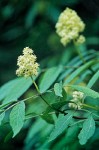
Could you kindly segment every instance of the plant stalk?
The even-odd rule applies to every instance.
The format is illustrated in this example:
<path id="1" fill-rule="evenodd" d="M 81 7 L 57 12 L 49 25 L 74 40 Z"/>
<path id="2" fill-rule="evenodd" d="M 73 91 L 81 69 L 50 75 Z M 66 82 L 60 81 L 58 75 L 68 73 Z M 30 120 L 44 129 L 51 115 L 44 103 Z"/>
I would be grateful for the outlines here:
<path id="1" fill-rule="evenodd" d="M 54 110 L 63 114 L 65 115 L 67 114 L 63 111 L 61 111 L 61 110 L 56 108 L 51 105 L 45 100 L 40 92 L 38 87 L 36 83 L 33 79 L 31 75 L 31 78 L 36 89 L 39 94 L 39 95 L 44 102 L 51 108 Z"/>

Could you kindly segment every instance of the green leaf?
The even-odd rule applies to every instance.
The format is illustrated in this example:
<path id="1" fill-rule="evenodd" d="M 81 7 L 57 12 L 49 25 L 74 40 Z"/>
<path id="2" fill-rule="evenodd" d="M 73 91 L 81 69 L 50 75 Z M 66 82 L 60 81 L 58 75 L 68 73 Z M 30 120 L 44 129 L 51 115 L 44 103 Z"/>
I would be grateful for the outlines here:
<path id="1" fill-rule="evenodd" d="M 12 128 L 14 134 L 13 135 L 14 138 L 15 136 L 21 129 L 24 123 L 25 115 L 25 103 L 24 102 L 20 102 L 20 103 L 13 107 L 13 108 L 10 114 L 10 124 Z"/>
<path id="2" fill-rule="evenodd" d="M 96 62 L 93 60 L 89 62 L 82 66 L 77 69 L 75 70 L 77 71 L 75 71 L 70 75 L 69 76 L 64 83 L 64 86 L 71 82 L 74 78 L 82 73 L 82 72 Z"/>
<path id="3" fill-rule="evenodd" d="M 67 94 L 64 88 L 62 90 L 62 96 L 64 96 L 59 99 L 62 101 L 66 101 L 67 97 Z"/>
<path id="4" fill-rule="evenodd" d="M 1 92 L 4 92 L 5 95 L 4 96 L 3 104 L 6 104 L 10 102 L 17 101 L 18 98 L 32 85 L 32 80 L 29 78 L 25 79 L 27 78 L 20 78 L 13 80 L 6 85 L 4 85 L 4 88 L 3 86 Z M 7 94 L 6 92 L 7 90 Z"/>
<path id="5" fill-rule="evenodd" d="M 68 101 L 64 100 L 66 101 L 62 100 L 57 102 L 56 102 L 52 104 L 53 107 L 58 108 L 58 109 L 67 104 L 68 104 Z"/>
<path id="6" fill-rule="evenodd" d="M 4 112 L 0 114 L 0 126 L 5 115 L 5 112 Z"/>
<path id="7" fill-rule="evenodd" d="M 52 114 L 48 114 L 44 113 L 41 115 L 40 115 L 42 119 L 43 119 L 47 122 L 51 124 L 54 124 L 54 120 Z"/>
<path id="8" fill-rule="evenodd" d="M 54 91 L 57 97 L 58 96 L 63 97 L 62 94 L 62 83 L 56 83 L 54 86 Z"/>
<path id="9" fill-rule="evenodd" d="M 26 143 L 28 144 L 30 140 L 31 141 L 34 137 L 34 135 L 37 135 L 39 131 L 39 134 L 44 127 L 45 129 L 46 124 L 47 124 L 43 119 L 39 117 L 30 127 L 26 137 L 25 142 Z"/>
<path id="10" fill-rule="evenodd" d="M 60 114 L 55 124 L 55 127 L 52 132 L 50 136 L 49 141 L 51 141 L 57 138 L 68 126 L 72 118 L 73 114 L 73 112 L 70 113 L 65 116 L 61 114 L 61 116 Z"/>
<path id="11" fill-rule="evenodd" d="M 87 143 L 85 142 L 89 141 L 87 140 L 91 138 L 95 131 L 95 122 L 92 116 L 91 114 L 88 118 L 88 120 L 87 118 L 83 124 L 83 127 L 78 136 L 80 144 L 83 145 Z"/>
<path id="12" fill-rule="evenodd" d="M 75 141 L 75 139 L 76 139 L 80 129 L 77 125 L 72 125 L 74 126 L 69 127 L 66 134 L 65 139 L 65 144 L 68 144 Z"/>
<path id="13" fill-rule="evenodd" d="M 0 100 L 4 99 L 6 96 L 7 94 L 8 96 L 8 94 L 10 91 L 10 89 L 11 91 L 15 83 L 16 84 L 18 80 L 18 79 L 19 78 L 12 80 L 8 82 L 2 86 L 0 88 Z"/>
<path id="14" fill-rule="evenodd" d="M 65 79 L 64 78 L 72 73 L 72 72 L 76 69 L 72 68 L 72 66 L 78 67 L 82 65 L 82 61 L 79 57 L 78 55 L 77 57 L 76 57 L 70 61 L 68 61 L 70 62 L 65 65 L 70 66 L 71 66 L 71 67 L 67 69 L 65 70 L 64 71 L 64 72 L 60 75 L 59 80 Z M 95 52 L 96 51 L 90 50 L 91 51 L 82 53 L 83 56 L 86 61 L 86 62 L 93 58 L 94 57 L 96 57 Z M 75 64 L 75 65 L 74 66 L 74 64 Z"/>
<path id="15" fill-rule="evenodd" d="M 53 67 L 47 70 L 42 77 L 42 78 L 39 85 L 39 89 L 41 93 L 45 92 L 55 81 L 59 75 L 62 71 L 63 67 L 61 66 L 57 66 L 59 67 Z"/>
<path id="16" fill-rule="evenodd" d="M 96 81 L 99 80 L 99 69 L 93 76 L 90 80 L 87 86 L 90 88 L 93 86 Z M 99 82 L 99 81 L 98 81 L 98 82 Z"/>
<path id="17" fill-rule="evenodd" d="M 99 93 L 87 87 L 75 85 L 71 85 L 69 86 L 75 89 L 82 92 L 87 96 L 89 96 L 93 98 L 99 98 Z"/>
<path id="18" fill-rule="evenodd" d="M 13 133 L 11 130 L 6 136 L 4 139 L 4 141 L 5 143 L 11 140 Z"/>
<path id="19" fill-rule="evenodd" d="M 60 108 L 68 103 L 67 101 L 59 101 L 61 102 L 56 102 L 52 104 L 51 104 L 53 108 L 60 109 Z M 51 112 L 56 111 L 54 110 L 49 106 L 48 106 L 44 112 L 46 114 L 47 114 Z"/>

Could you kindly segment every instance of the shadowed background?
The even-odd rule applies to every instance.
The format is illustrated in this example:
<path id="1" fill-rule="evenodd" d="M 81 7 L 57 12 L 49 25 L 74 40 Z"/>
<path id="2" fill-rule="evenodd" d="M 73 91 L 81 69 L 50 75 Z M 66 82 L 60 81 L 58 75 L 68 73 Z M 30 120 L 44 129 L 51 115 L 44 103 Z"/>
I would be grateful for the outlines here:
<path id="1" fill-rule="evenodd" d="M 0 85 L 1 85 L 7 81 L 15 77 L 15 74 L 17 58 L 21 53 L 23 48 L 27 46 L 31 47 L 35 52 L 37 56 L 39 61 L 46 57 L 50 55 L 57 55 L 55 54 L 62 52 L 60 51 L 64 48 L 59 41 L 59 38 L 55 32 L 55 25 L 57 21 L 59 14 L 67 7 L 69 7 L 77 11 L 77 12 L 84 21 L 86 24 L 86 28 L 85 33 L 86 37 L 93 37 L 88 40 L 92 48 L 98 49 L 97 46 L 99 42 L 99 9 L 99 1 L 97 0 L 90 0 L 86 1 L 82 0 L 63 0 L 65 1 L 57 0 L 59 1 L 53 0 L 48 1 L 46 0 L 8 0 L 1 0 L 0 3 Z"/>
<path id="2" fill-rule="evenodd" d="M 48 57 L 50 56 L 56 58 L 56 56 L 61 54 L 63 50 L 68 48 L 63 47 L 61 43 L 60 44 L 60 39 L 56 33 L 55 29 L 55 25 L 58 19 L 59 14 L 67 7 L 69 7 L 75 10 L 85 23 L 86 24 L 86 28 L 84 34 L 87 38 L 86 41 L 85 45 L 86 45 L 88 49 L 94 49 L 98 51 L 99 43 L 99 0 L 62 0 L 26 0 L 0 0 L 0 85 L 2 85 L 6 82 L 16 77 L 15 72 L 17 65 L 16 67 L 17 58 L 22 52 L 23 48 L 28 46 L 34 50 L 34 52 L 37 56 L 39 62 L 43 61 Z M 16 136 L 14 140 L 12 139 L 7 143 L 1 144 L 5 141 L 3 139 L 7 129 L 8 132 L 10 128 L 6 126 L 6 131 L 5 129 L 0 128 L 0 132 L 3 131 L 0 134 L 0 150 L 5 150 L 9 148 L 11 150 L 22 150 L 23 145 L 25 137 L 27 133 L 27 127 L 24 131 L 26 131 L 26 132 L 22 132 L 17 136 Z M 98 148 L 98 142 L 96 141 L 93 146 L 94 147 L 95 145 L 95 150 Z M 36 143 L 36 138 L 41 138 L 37 135 L 38 136 L 34 138 L 32 142 Z M 5 142 L 9 139 L 10 135 L 7 135 Z M 87 150 L 91 150 L 91 144 L 87 149 Z M 28 144 L 26 145 L 27 147 L 23 150 L 28 150 Z M 53 61 L 49 64 L 53 66 Z M 74 58 L 76 54 L 73 54 Z M 44 68 L 46 65 L 46 60 L 45 63 Z M 98 128 L 97 132 L 98 134 L 99 130 Z M 33 119 L 30 123 L 32 124 Z M 81 149 L 84 150 L 83 146 Z"/>

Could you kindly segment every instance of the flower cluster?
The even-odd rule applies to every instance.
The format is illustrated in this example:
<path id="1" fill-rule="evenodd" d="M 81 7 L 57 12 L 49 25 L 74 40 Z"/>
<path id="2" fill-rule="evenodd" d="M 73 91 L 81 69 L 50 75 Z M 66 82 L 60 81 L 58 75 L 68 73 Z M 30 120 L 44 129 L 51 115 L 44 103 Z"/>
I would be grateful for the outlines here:
<path id="1" fill-rule="evenodd" d="M 18 76 L 22 76 L 26 77 L 33 76 L 31 75 L 37 76 L 38 72 L 38 69 L 39 65 L 36 61 L 36 57 L 37 59 L 36 55 L 33 54 L 33 50 L 28 47 L 27 47 L 23 49 L 23 55 L 21 55 L 18 57 L 17 64 L 19 67 L 16 71 L 16 73 Z"/>
<path id="2" fill-rule="evenodd" d="M 61 37 L 61 43 L 65 46 L 73 40 L 75 41 L 76 39 L 76 42 L 78 38 L 79 39 L 78 42 L 81 43 L 85 41 L 85 38 L 79 37 L 79 33 L 84 31 L 85 25 L 84 23 L 80 18 L 75 11 L 69 8 L 66 8 L 61 14 L 59 17 L 58 21 L 56 25 L 56 30 L 57 34 Z"/>
<path id="3" fill-rule="evenodd" d="M 69 103 L 69 107 L 75 109 L 77 109 L 78 107 L 79 111 L 82 107 L 82 102 L 84 97 L 84 93 L 78 91 L 74 91 L 72 96 L 73 98 L 71 101 L 71 103 Z"/>
<path id="4" fill-rule="evenodd" d="M 75 42 L 76 45 L 79 45 L 85 42 L 85 37 L 82 35 L 81 34 Z"/>

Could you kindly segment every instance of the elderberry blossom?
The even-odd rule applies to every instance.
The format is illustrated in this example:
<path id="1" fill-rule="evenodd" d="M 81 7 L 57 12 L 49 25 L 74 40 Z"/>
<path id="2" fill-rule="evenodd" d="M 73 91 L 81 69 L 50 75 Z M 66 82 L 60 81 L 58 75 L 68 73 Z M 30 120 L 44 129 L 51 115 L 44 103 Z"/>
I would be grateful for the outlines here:
<path id="1" fill-rule="evenodd" d="M 56 24 L 56 30 L 57 34 L 61 37 L 61 43 L 65 46 L 72 41 L 76 41 L 75 40 L 77 41 L 77 39 L 79 39 L 78 42 L 81 43 L 83 43 L 85 40 L 85 38 L 81 36 L 81 38 L 79 34 L 84 31 L 85 27 L 85 24 L 84 23 L 75 11 L 69 8 L 66 8 L 60 15 L 57 23 Z M 80 42 L 79 41 L 80 39 Z"/>
<path id="2" fill-rule="evenodd" d="M 69 103 L 69 107 L 75 109 L 79 109 L 79 111 L 82 107 L 82 102 L 84 97 L 84 93 L 78 91 L 74 91 L 72 95 L 73 99 L 69 101 L 71 101 L 71 103 Z"/>
<path id="3" fill-rule="evenodd" d="M 19 76 L 29 77 L 33 75 L 36 76 L 37 76 L 38 72 L 39 65 L 36 61 L 37 58 L 35 54 L 34 56 L 33 50 L 28 47 L 27 47 L 23 49 L 23 55 L 21 55 L 18 57 L 17 64 L 19 68 L 16 70 L 16 74 Z"/>

